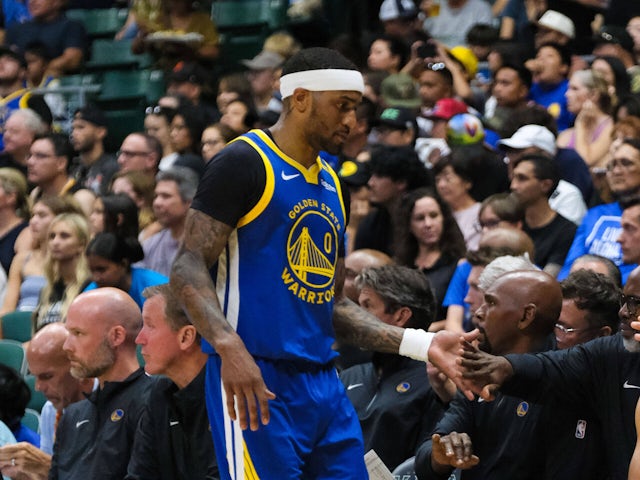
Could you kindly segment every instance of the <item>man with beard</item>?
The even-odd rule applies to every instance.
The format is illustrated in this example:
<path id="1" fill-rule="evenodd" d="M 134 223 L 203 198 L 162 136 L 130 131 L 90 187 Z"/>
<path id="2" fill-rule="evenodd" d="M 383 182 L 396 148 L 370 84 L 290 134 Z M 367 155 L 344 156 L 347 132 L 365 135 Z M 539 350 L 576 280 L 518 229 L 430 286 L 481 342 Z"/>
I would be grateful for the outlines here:
<path id="1" fill-rule="evenodd" d="M 0 151 L 4 150 L 3 135 L 5 124 L 11 113 L 16 110 L 24 108 L 29 108 L 35 111 L 46 123 L 50 125 L 52 120 L 51 112 L 43 97 L 38 95 L 33 95 L 28 88 L 25 88 L 26 70 L 27 65 L 23 55 L 15 51 L 5 47 L 0 47 L 0 100 L 2 103 L 2 109 L 0 112 Z"/>
<path id="2" fill-rule="evenodd" d="M 640 312 L 640 268 L 636 268 L 628 277 L 621 296 L 619 313 L 621 334 L 600 338 L 573 348 L 536 354 L 494 356 L 480 351 L 465 343 L 465 351 L 461 360 L 462 375 L 468 386 L 487 401 L 492 399 L 499 388 L 501 394 L 515 395 L 532 400 L 538 398 L 540 390 L 549 390 L 559 404 L 573 409 L 585 408 L 602 426 L 607 471 L 611 480 L 627 480 L 630 461 L 636 440 L 636 431 L 632 420 L 640 394 L 640 339 L 634 339 L 634 331 L 631 324 Z M 636 322 L 633 326 L 639 329 L 640 323 Z"/>
<path id="3" fill-rule="evenodd" d="M 95 106 L 88 105 L 77 110 L 74 115 L 70 139 L 73 146 L 78 155 L 73 161 L 72 174 L 78 184 L 92 191 L 97 195 L 107 193 L 112 176 L 119 168 L 116 158 L 112 155 L 105 152 L 104 147 L 104 140 L 107 135 L 107 120 L 103 112 Z"/>
<path id="4" fill-rule="evenodd" d="M 462 479 L 540 479 L 544 466 L 544 448 L 535 448 L 542 434 L 544 407 L 536 403 L 537 397 L 526 401 L 517 397 L 502 396 L 494 403 L 487 403 L 481 400 L 468 400 L 458 393 L 435 429 L 432 438 L 417 449 L 415 469 L 419 479 L 447 479 L 454 468 L 462 468 Z M 495 354 L 520 353 L 542 351 L 548 346 L 548 338 L 559 316 L 562 305 L 562 294 L 559 284 L 548 274 L 535 270 L 506 272 L 484 290 L 484 301 L 476 313 L 480 334 L 480 349 Z"/>
<path id="5" fill-rule="evenodd" d="M 627 277 L 636 266 L 635 260 L 623 257 L 622 250 L 618 240 L 622 231 L 621 223 L 622 209 L 620 203 L 616 201 L 608 204 L 599 205 L 589 210 L 577 230 L 563 267 L 558 276 L 559 280 L 566 277 L 574 261 L 579 257 L 587 253 L 600 255 L 613 261 L 619 268 L 622 275 L 623 284 L 627 281 Z M 613 154 L 613 158 L 608 162 L 606 176 L 612 192 L 620 200 L 637 193 L 640 188 L 640 140 L 634 139 L 625 139 Z"/>
<path id="6" fill-rule="evenodd" d="M 63 345 L 69 333 L 61 322 L 47 325 L 37 332 L 29 343 L 26 354 L 30 371 L 36 378 L 36 389 L 44 394 L 47 400 L 41 412 L 40 427 L 40 449 L 26 442 L 0 447 L 0 468 L 5 476 L 12 478 L 24 478 L 19 475 L 23 475 L 33 480 L 48 479 L 56 427 L 63 412 L 70 404 L 83 400 L 85 393 L 91 392 L 94 378 L 75 379 L 69 372 L 70 363 L 63 349 Z"/>
<path id="7" fill-rule="evenodd" d="M 113 288 L 102 288 L 79 295 L 69 307 L 66 324 L 69 335 L 62 346 L 69 357 L 71 374 L 77 378 L 96 377 L 99 383 L 98 388 L 86 399 L 69 406 L 63 415 L 57 430 L 49 479 L 125 478 L 137 425 L 148 398 L 148 391 L 153 382 L 139 365 L 137 360 L 135 339 L 142 325 L 140 310 L 135 302 L 123 291 Z"/>

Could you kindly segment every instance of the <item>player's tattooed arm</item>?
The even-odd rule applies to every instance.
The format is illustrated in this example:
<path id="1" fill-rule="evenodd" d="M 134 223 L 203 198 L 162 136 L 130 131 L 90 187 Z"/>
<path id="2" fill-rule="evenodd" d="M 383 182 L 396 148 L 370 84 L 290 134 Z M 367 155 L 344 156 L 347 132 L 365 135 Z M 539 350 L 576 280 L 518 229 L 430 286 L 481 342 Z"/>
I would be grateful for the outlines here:
<path id="1" fill-rule="evenodd" d="M 270 419 L 268 401 L 274 399 L 275 395 L 266 387 L 259 368 L 246 348 L 244 343 L 227 321 L 221 308 L 208 270 L 214 264 L 225 247 L 233 227 L 220 222 L 201 212 L 191 209 L 186 220 L 184 240 L 173 265 L 170 281 L 172 288 L 189 318 L 199 332 L 215 349 L 221 360 L 221 378 L 225 390 L 227 411 L 232 419 L 238 419 L 242 429 L 258 430 L 260 424 L 267 425 Z"/>
<path id="2" fill-rule="evenodd" d="M 342 288 L 344 281 L 344 260 L 340 258 L 336 268 L 336 280 L 335 284 L 336 300 L 334 306 L 333 323 L 337 338 L 342 343 L 350 344 L 367 350 L 391 353 L 398 353 L 404 329 L 383 323 L 377 318 L 343 295 Z"/>

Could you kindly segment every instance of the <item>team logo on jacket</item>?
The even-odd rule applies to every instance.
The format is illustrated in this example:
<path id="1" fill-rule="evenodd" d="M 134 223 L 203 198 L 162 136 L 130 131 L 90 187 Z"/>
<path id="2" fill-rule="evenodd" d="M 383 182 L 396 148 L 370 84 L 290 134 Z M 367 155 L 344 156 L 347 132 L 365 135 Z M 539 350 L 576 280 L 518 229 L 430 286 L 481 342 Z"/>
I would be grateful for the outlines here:
<path id="1" fill-rule="evenodd" d="M 112 422 L 116 422 L 122 419 L 124 415 L 124 411 L 121 409 L 115 409 L 111 414 L 110 418 Z"/>
<path id="2" fill-rule="evenodd" d="M 519 417 L 523 417 L 527 415 L 529 408 L 529 404 L 524 401 L 517 405 L 517 407 L 516 412 Z"/>
<path id="3" fill-rule="evenodd" d="M 584 439 L 586 434 L 586 430 L 587 422 L 584 420 L 578 420 L 576 427 L 575 433 L 575 437 L 579 439 Z"/>
<path id="4" fill-rule="evenodd" d="M 285 266 L 281 277 L 284 283 L 292 294 L 306 302 L 315 304 L 328 303 L 333 300 L 333 286 L 335 267 L 338 256 L 338 246 L 339 232 L 342 228 L 341 221 L 337 214 L 326 204 L 314 199 L 305 199 L 295 205 L 288 215 L 294 222 L 290 230 L 286 247 L 288 265 Z"/>
<path id="5" fill-rule="evenodd" d="M 399 393 L 405 393 L 410 390 L 411 386 L 409 382 L 400 382 L 396 387 L 396 391 Z"/>

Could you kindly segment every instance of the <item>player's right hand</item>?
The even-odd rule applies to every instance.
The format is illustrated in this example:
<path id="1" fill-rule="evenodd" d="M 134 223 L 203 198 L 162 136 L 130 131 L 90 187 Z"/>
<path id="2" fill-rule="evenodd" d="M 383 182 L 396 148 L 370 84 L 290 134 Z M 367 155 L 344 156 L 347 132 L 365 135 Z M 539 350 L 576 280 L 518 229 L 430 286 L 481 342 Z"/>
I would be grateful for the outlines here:
<path id="1" fill-rule="evenodd" d="M 435 434 L 432 437 L 432 463 L 435 468 L 442 466 L 448 466 L 456 468 L 465 469 L 471 468 L 479 463 L 479 457 L 473 454 L 473 448 L 471 438 L 465 433 L 451 432 L 450 434 L 442 436 Z"/>
<path id="2" fill-rule="evenodd" d="M 221 357 L 221 376 L 226 395 L 226 406 L 231 419 L 239 421 L 240 427 L 244 430 L 249 427 L 252 431 L 257 431 L 260 425 L 268 425 L 270 418 L 268 401 L 276 398 L 275 394 L 269 390 L 264 382 L 259 368 L 252 357 L 242 344 L 239 348 L 229 349 Z"/>

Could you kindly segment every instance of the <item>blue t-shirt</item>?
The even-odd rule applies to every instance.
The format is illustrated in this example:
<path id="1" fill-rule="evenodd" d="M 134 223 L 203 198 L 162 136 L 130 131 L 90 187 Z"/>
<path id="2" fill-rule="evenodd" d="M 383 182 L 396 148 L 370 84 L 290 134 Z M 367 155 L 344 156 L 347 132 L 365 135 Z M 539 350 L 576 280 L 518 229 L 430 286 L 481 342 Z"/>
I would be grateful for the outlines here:
<path id="1" fill-rule="evenodd" d="M 168 283 L 169 280 L 166 276 L 152 270 L 143 269 L 143 268 L 132 267 L 131 272 L 131 286 L 128 293 L 138 305 L 142 309 L 145 299 L 142 294 L 143 290 L 148 287 L 161 284 Z M 97 283 L 93 282 L 86 287 L 84 291 L 94 290 L 98 288 Z"/>
<path id="2" fill-rule="evenodd" d="M 556 85 L 552 86 L 544 86 L 539 83 L 534 83 L 531 88 L 529 97 L 536 103 L 546 108 L 549 113 L 556 119 L 558 130 L 560 132 L 572 126 L 576 117 L 567 109 L 567 104 L 565 95 L 568 88 L 568 80 L 566 79 Z"/>
<path id="3" fill-rule="evenodd" d="M 20 424 L 19 428 L 12 432 L 17 442 L 26 442 L 31 444 L 38 448 L 40 447 L 40 436 L 35 432 L 22 424 Z"/>

